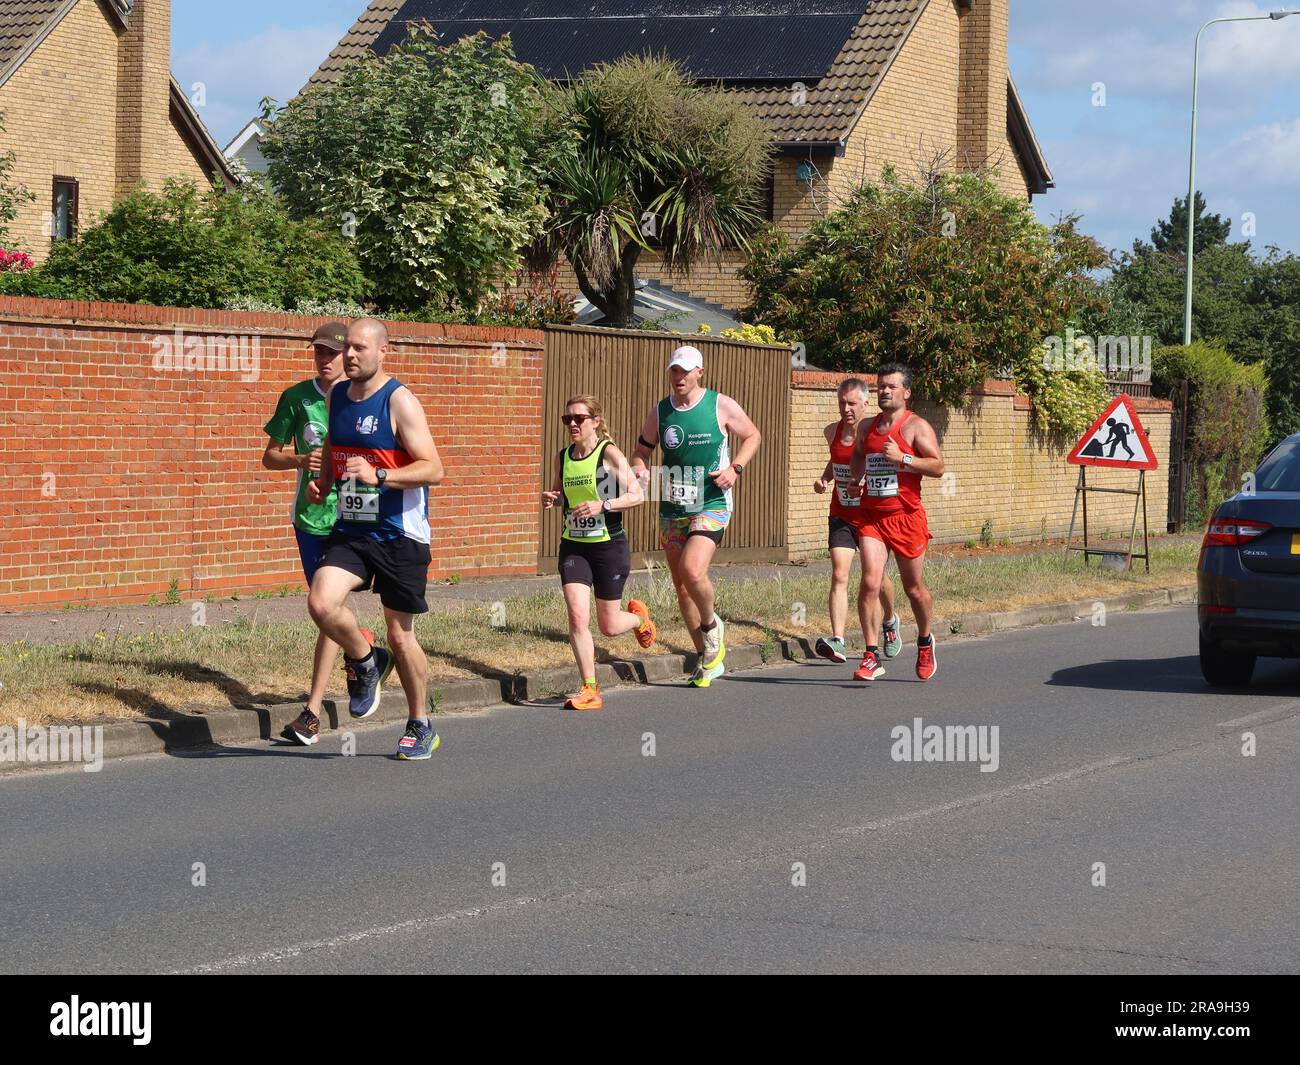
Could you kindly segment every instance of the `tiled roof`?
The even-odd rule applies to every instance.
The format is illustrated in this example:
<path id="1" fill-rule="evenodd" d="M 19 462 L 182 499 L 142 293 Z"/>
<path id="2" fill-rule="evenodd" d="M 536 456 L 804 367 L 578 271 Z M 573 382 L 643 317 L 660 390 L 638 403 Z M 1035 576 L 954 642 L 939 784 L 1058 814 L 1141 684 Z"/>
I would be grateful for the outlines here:
<path id="1" fill-rule="evenodd" d="M 872 90 L 924 8 L 928 0 L 872 0 L 824 77 L 806 87 L 806 98 L 796 102 L 790 83 L 761 86 L 750 84 L 727 89 L 747 105 L 770 127 L 774 142 L 831 142 L 846 137 Z M 309 85 L 333 82 L 348 63 L 364 56 L 404 5 L 404 0 L 374 0 L 309 81 Z"/>
<path id="2" fill-rule="evenodd" d="M 8 73 L 8 68 L 66 7 L 70 6 L 66 0 L 0 0 L 0 77 Z"/>

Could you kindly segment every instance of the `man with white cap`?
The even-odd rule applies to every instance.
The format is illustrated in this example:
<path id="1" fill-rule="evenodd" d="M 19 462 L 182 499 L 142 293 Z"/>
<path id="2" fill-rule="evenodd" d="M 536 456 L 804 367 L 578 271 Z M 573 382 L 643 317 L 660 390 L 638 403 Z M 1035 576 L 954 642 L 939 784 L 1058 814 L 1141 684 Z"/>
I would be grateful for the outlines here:
<path id="1" fill-rule="evenodd" d="M 663 449 L 659 518 L 662 544 L 678 596 L 680 610 L 699 655 L 698 666 L 688 683 L 703 688 L 725 672 L 724 624 L 714 611 L 715 594 L 708 569 L 733 512 L 732 489 L 757 452 L 762 439 L 759 431 L 736 400 L 702 386 L 703 354 L 693 346 L 682 346 L 672 353 L 668 369 L 673 391 L 648 413 L 630 465 L 645 487 L 652 480 L 647 463 L 656 447 Z M 735 436 L 740 446 L 733 462 L 727 435 Z"/>

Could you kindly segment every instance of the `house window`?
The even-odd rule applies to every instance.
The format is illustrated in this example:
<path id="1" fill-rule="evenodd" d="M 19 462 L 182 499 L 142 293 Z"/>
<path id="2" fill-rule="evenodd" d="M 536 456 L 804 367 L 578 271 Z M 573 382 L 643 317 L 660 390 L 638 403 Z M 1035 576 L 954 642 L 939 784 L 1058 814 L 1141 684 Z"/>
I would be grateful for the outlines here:
<path id="1" fill-rule="evenodd" d="M 55 176 L 53 183 L 53 194 L 51 235 L 54 240 L 72 239 L 76 236 L 78 213 L 79 185 L 75 178 Z"/>

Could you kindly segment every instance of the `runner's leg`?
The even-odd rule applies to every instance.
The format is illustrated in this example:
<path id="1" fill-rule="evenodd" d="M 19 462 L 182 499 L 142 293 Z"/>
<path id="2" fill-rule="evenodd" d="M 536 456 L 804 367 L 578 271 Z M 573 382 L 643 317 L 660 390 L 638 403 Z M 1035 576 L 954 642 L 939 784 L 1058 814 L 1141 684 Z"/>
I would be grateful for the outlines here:
<path id="1" fill-rule="evenodd" d="M 695 622 L 694 633 L 700 633 L 697 649 L 704 653 L 704 642 L 700 626 L 715 623 L 715 589 L 709 575 L 709 568 L 718 545 L 709 536 L 693 535 L 688 538 L 679 558 L 678 567 L 681 584 L 695 609 Z"/>
<path id="2" fill-rule="evenodd" d="M 322 566 L 315 572 L 308 600 L 309 614 L 322 633 L 343 649 L 344 653 L 355 661 L 363 660 L 370 652 L 370 645 L 362 633 L 356 618 L 347 605 L 347 596 L 364 585 L 364 579 L 346 570 L 332 566 Z"/>
<path id="3" fill-rule="evenodd" d="M 584 683 L 588 680 L 596 677 L 594 642 L 590 630 L 590 608 L 591 588 L 588 584 L 574 582 L 562 585 L 568 616 L 570 642 L 580 674 L 580 680 Z"/>
<path id="4" fill-rule="evenodd" d="M 388 646 L 394 655 L 396 667 L 408 702 L 408 718 L 412 719 L 427 716 L 428 706 L 428 664 L 426 655 L 414 632 L 414 615 L 384 607 Z"/>
<path id="5" fill-rule="evenodd" d="M 621 600 L 607 600 L 598 598 L 596 602 L 598 623 L 602 634 L 608 637 L 616 637 L 639 628 L 642 622 L 640 617 L 623 609 Z"/>
<path id="6" fill-rule="evenodd" d="M 896 552 L 895 557 L 904 591 L 910 601 L 918 631 L 918 637 L 929 636 L 933 607 L 932 597 L 922 578 L 925 558 L 925 552 L 915 558 L 906 558 Z"/>
<path id="7" fill-rule="evenodd" d="M 340 647 L 323 632 L 319 632 L 315 647 L 311 688 L 306 707 L 319 717 L 323 715 L 323 702 L 327 689 L 329 680 L 335 668 Z"/>
<path id="8" fill-rule="evenodd" d="M 873 537 L 863 536 L 860 541 L 863 571 L 860 589 L 860 607 L 865 603 L 864 634 L 867 647 L 876 646 L 884 619 L 881 603 L 881 589 L 885 576 L 884 572 L 889 553 L 885 543 Z"/>
<path id="9" fill-rule="evenodd" d="M 697 653 L 703 654 L 704 648 L 700 628 L 701 618 L 697 607 L 687 588 L 686 578 L 683 573 L 684 566 L 683 557 L 685 545 L 670 544 L 665 549 L 665 556 L 677 594 L 681 616 L 688 630 Z"/>
<path id="10" fill-rule="evenodd" d="M 828 605 L 832 636 L 840 640 L 844 639 L 847 620 L 847 590 L 849 577 L 856 552 L 851 549 L 838 547 L 831 550 L 832 569 Z"/>

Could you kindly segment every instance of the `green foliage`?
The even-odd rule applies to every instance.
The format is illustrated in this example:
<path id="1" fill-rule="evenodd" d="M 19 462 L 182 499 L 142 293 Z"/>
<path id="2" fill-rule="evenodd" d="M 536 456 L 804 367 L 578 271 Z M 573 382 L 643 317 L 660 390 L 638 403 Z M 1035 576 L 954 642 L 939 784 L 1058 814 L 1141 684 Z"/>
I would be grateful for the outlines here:
<path id="1" fill-rule="evenodd" d="M 278 198 L 256 181 L 231 193 L 213 187 L 201 190 L 192 183 L 172 179 L 158 195 L 141 187 L 118 200 L 106 215 L 71 240 L 54 243 L 46 263 L 26 273 L 0 275 L 0 292 L 57 298 L 221 309 L 242 296 L 278 307 L 291 307 L 304 300 L 336 298 L 358 300 L 365 295 L 365 281 L 348 241 L 314 222 L 292 221 Z"/>
<path id="2" fill-rule="evenodd" d="M 1158 222 L 1151 232 L 1151 243 L 1156 251 L 1186 257 L 1187 239 L 1187 197 L 1176 198 L 1169 218 Z M 1195 195 L 1194 243 L 1198 253 L 1226 243 L 1232 227 L 1232 221 L 1216 214 L 1208 214 L 1205 197 L 1198 191 Z"/>
<path id="3" fill-rule="evenodd" d="M 1174 395 L 1184 380 L 1189 382 L 1187 449 L 1184 458 L 1196 470 L 1191 499 L 1197 502 L 1196 512 L 1187 515 L 1189 521 L 1197 521 L 1238 488 L 1242 475 L 1254 469 L 1269 444 L 1271 435 L 1267 414 L 1268 376 L 1264 364 L 1245 365 L 1235 360 L 1223 349 L 1198 341 L 1189 346 L 1165 346 L 1153 351 L 1153 384 L 1158 395 Z"/>
<path id="4" fill-rule="evenodd" d="M 355 237 L 356 250 L 381 310 L 478 311 L 499 278 L 513 274 L 521 263 L 520 251 L 539 235 L 546 215 L 535 171 L 539 168 L 541 87 L 532 69 L 515 61 L 509 38 L 494 42 L 481 33 L 442 48 L 429 30 L 413 26 L 407 41 L 384 56 L 349 64 L 336 84 L 311 88 L 277 113 L 262 144 L 274 185 L 284 194 L 296 218 L 314 217 Z"/>
<path id="5" fill-rule="evenodd" d="M 727 94 L 692 83 L 677 65 L 665 58 L 631 56 L 587 70 L 573 86 L 548 92 L 545 126 L 549 150 L 543 175 L 551 214 L 543 239 L 532 249 L 532 262 L 549 263 L 562 253 L 573 266 L 583 294 L 617 326 L 632 322 L 636 262 L 643 251 L 656 247 L 671 271 L 686 272 L 701 258 L 734 247 L 742 248 L 762 221 L 761 190 L 770 166 L 770 138 L 761 122 Z"/>
<path id="6" fill-rule="evenodd" d="M 1193 336 L 1227 350 L 1239 362 L 1265 364 L 1269 381 L 1269 412 L 1275 440 L 1300 430 L 1300 258 L 1270 247 L 1262 257 L 1254 253 L 1249 242 L 1225 242 L 1231 225 L 1214 214 L 1198 220 L 1193 299 Z M 1180 345 L 1184 338 L 1186 259 L 1185 251 L 1186 199 L 1176 201 L 1170 220 L 1162 221 L 1153 232 L 1156 243 L 1135 242 L 1132 253 L 1120 255 L 1108 287 L 1116 307 L 1132 311 L 1135 323 L 1140 315 L 1143 327 L 1106 330 L 1115 333 L 1144 332 L 1154 336 L 1158 344 Z"/>
<path id="7" fill-rule="evenodd" d="M 1104 311 L 1104 294 L 1089 273 L 1106 262 L 1104 250 L 1076 229 L 1077 218 L 1066 218 L 1050 228 L 1038 223 L 1025 201 L 1005 196 L 986 176 L 950 174 L 934 168 L 913 185 L 886 171 L 879 185 L 860 185 L 843 207 L 816 221 L 798 243 L 769 227 L 742 273 L 756 292 L 747 317 L 805 341 L 809 362 L 837 370 L 869 373 L 884 362 L 898 360 L 911 365 L 918 395 L 948 405 L 964 405 L 968 391 L 990 376 L 1011 376 L 1031 396 L 1040 427 L 1059 433 L 1081 431 L 1097 412 L 1103 382 L 1093 370 L 1046 371 L 1043 342 Z"/>
<path id="8" fill-rule="evenodd" d="M 9 225 L 15 220 L 22 205 L 35 200 L 35 195 L 23 185 L 12 180 L 12 171 L 16 161 L 15 153 L 11 150 L 0 152 L 0 243 L 7 242 L 9 234 Z M 0 135 L 5 131 L 4 114 L 0 111 Z"/>

